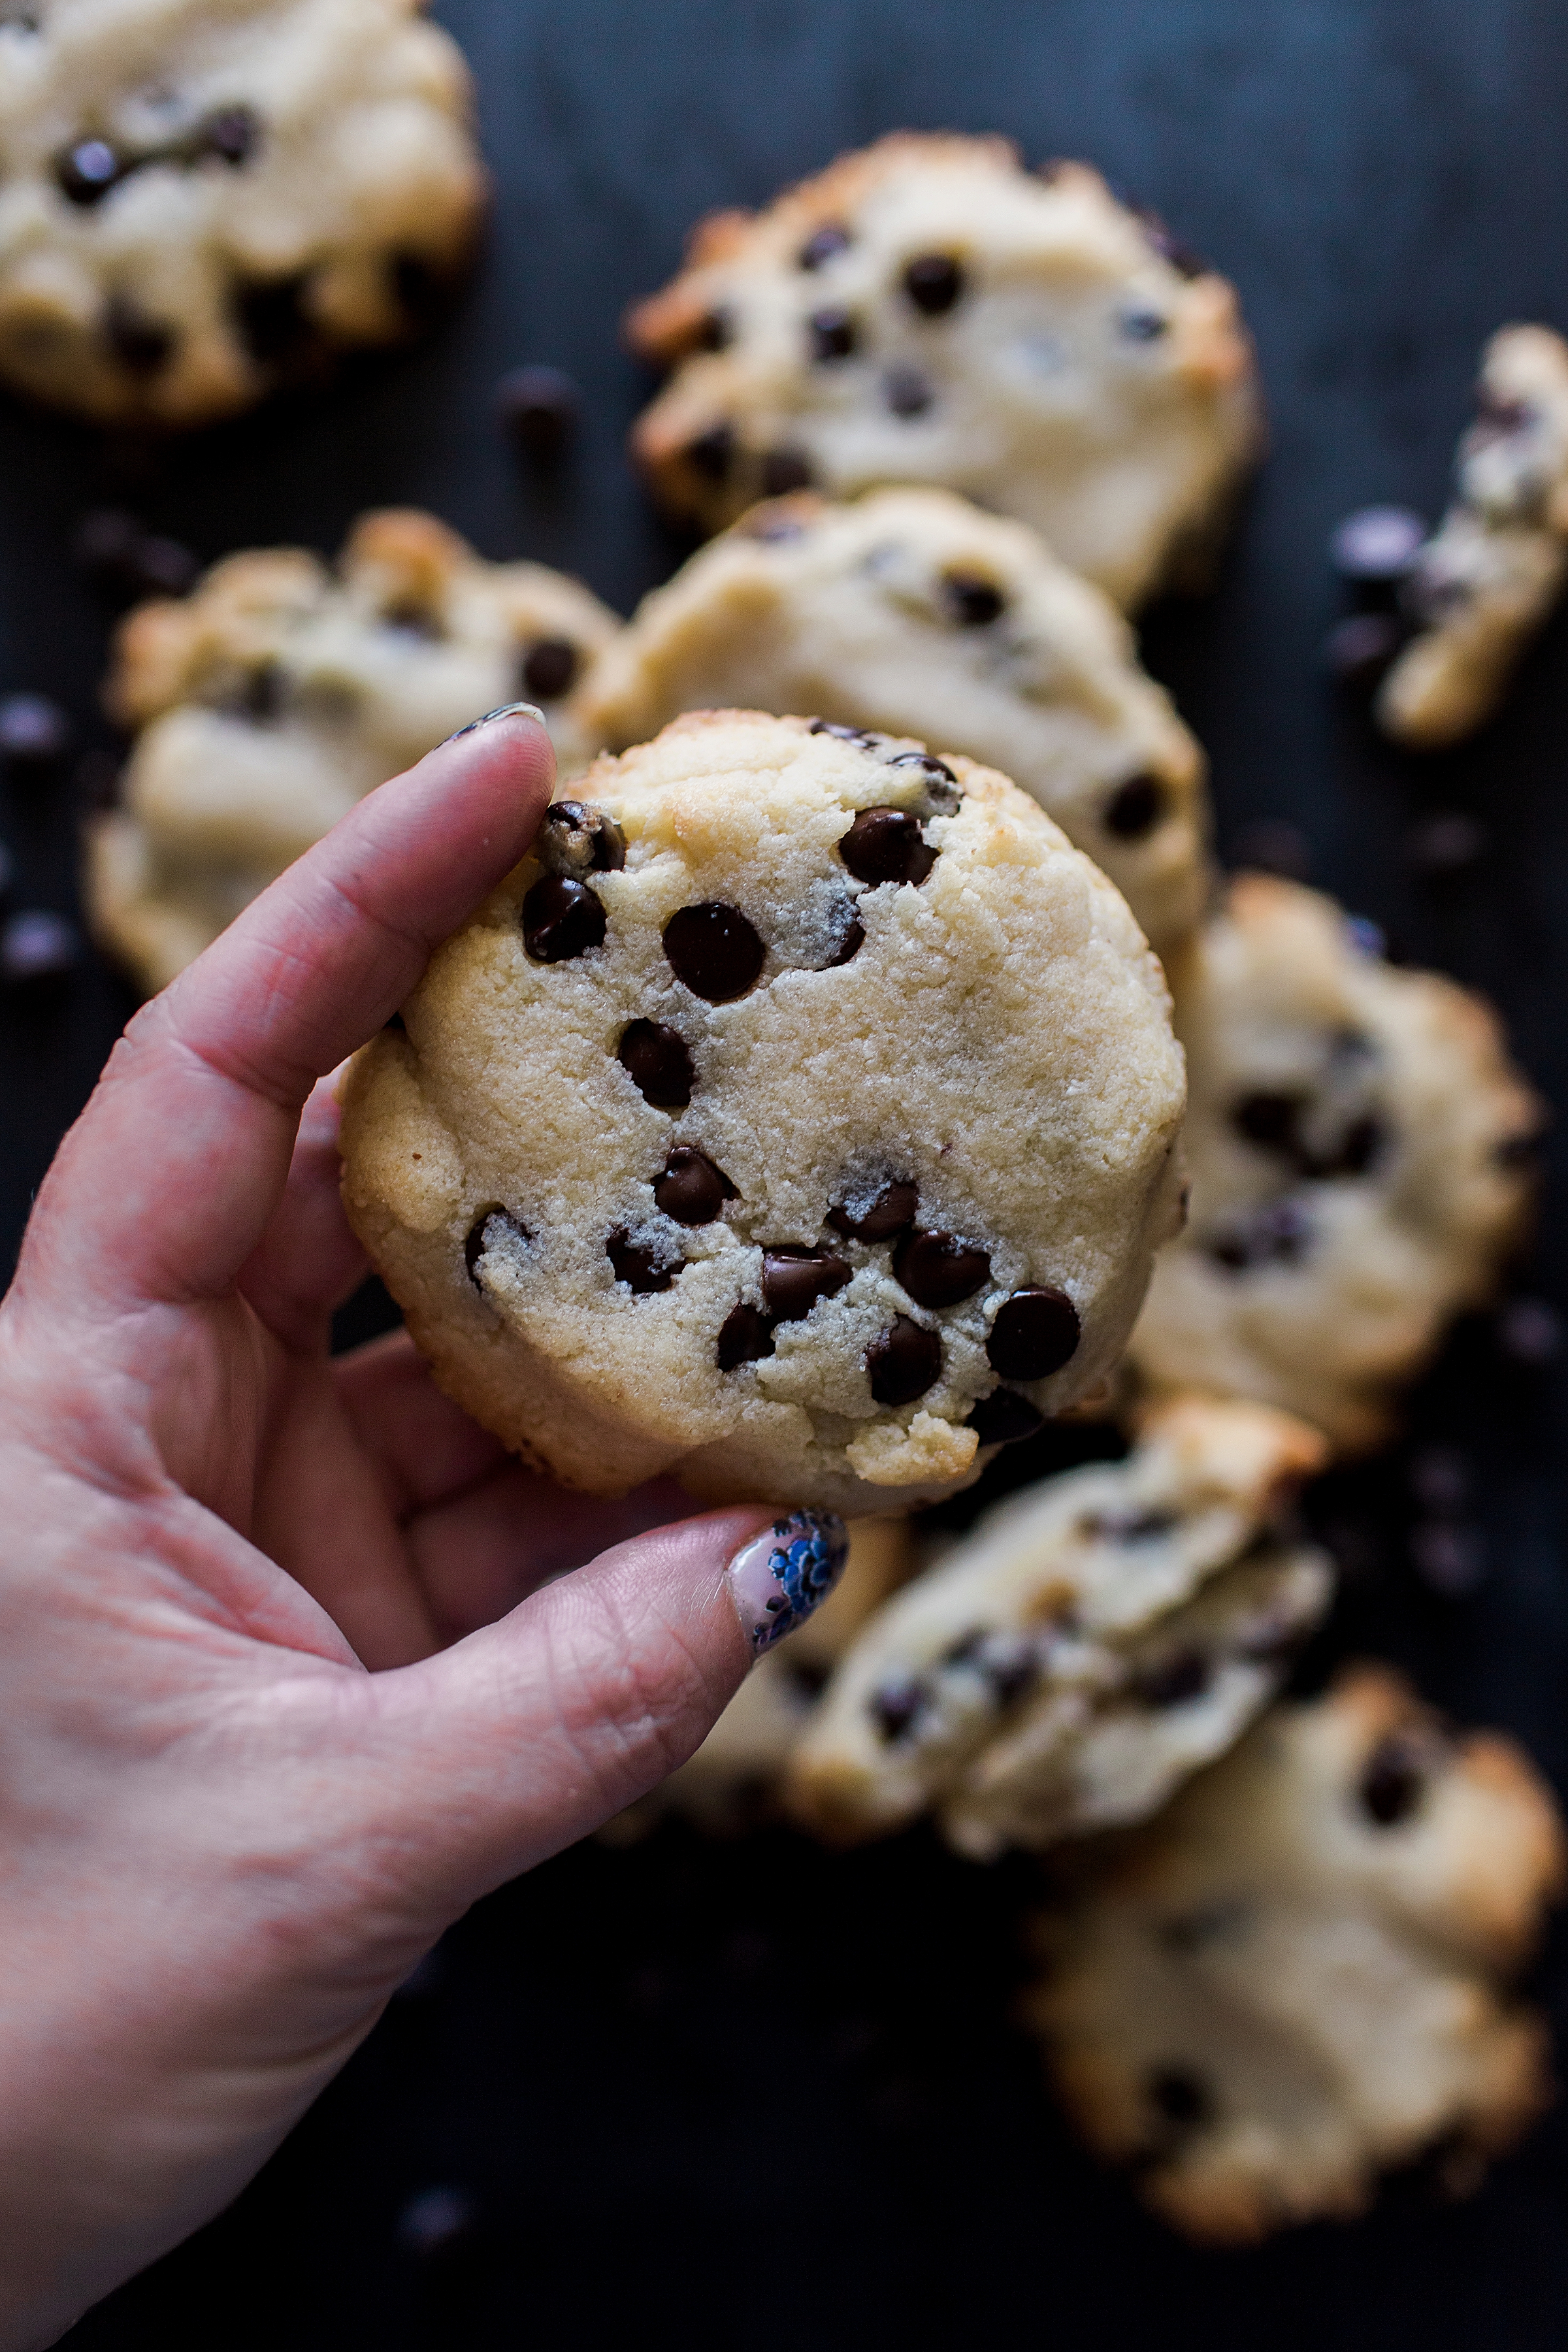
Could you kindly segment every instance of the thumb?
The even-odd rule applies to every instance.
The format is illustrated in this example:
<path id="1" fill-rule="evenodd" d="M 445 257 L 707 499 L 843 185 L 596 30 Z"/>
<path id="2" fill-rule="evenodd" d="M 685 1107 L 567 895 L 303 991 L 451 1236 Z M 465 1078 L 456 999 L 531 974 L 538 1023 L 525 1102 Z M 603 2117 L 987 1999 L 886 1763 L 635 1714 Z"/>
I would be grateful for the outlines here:
<path id="1" fill-rule="evenodd" d="M 434 1902 L 455 1910 L 584 1835 L 676 1769 L 701 1742 L 757 1656 L 805 1620 L 837 1582 L 848 1549 L 845 1525 L 835 1514 L 803 1510 L 777 1517 L 752 1507 L 716 1512 L 641 1534 L 530 1597 L 506 1617 L 421 1664 L 370 1677 L 368 1695 L 383 1717 L 377 1753 L 398 1759 L 379 1788 L 405 1845 L 416 1822 Z"/>

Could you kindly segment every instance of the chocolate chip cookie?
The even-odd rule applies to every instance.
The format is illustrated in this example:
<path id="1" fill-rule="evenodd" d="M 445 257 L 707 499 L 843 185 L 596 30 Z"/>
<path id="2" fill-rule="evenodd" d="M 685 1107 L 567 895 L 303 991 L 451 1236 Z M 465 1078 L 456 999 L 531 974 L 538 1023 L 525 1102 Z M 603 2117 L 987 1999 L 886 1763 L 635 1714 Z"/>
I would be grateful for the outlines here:
<path id="1" fill-rule="evenodd" d="M 948 1556 L 870 1619 L 848 1651 L 792 1754 L 788 1798 L 796 1819 L 837 1843 L 886 1833 L 934 1809 L 949 1843 L 977 1858 L 1147 1816 L 1189 1772 L 1224 1751 L 1278 1688 L 1292 1649 L 1327 1607 L 1332 1580 L 1326 1559 L 1283 1530 L 1296 1488 L 1325 1458 L 1323 1441 L 1300 1423 L 1260 1406 L 1197 1402 L 1176 1403 L 1154 1417 L 1128 1461 L 1079 1469 L 1017 1495 L 992 1511 Z"/>
<path id="2" fill-rule="evenodd" d="M 1110 2159 L 1137 2165 L 1138 2189 L 1165 2219 L 1195 2239 L 1244 2242 L 1291 2223 L 1363 2211 L 1383 2171 L 1429 2153 L 1451 2189 L 1473 2186 L 1489 2158 L 1518 2138 L 1549 2096 L 1544 2021 L 1510 2000 L 1503 1984 L 1528 1955 L 1563 1874 L 1563 1832 L 1548 1790 L 1513 1744 L 1493 1734 L 1451 1737 L 1392 1674 L 1366 1668 L 1345 1674 L 1324 1699 L 1277 1709 L 1043 1927 L 1053 1968 L 1029 2005 L 1059 2091 L 1090 2146 Z"/>
<path id="3" fill-rule="evenodd" d="M 430 515 L 390 509 L 363 518 L 350 536 L 335 572 L 303 550 L 250 551 L 217 563 L 188 598 L 143 604 L 121 625 L 107 692 L 113 715 L 138 732 L 119 807 L 95 821 L 87 841 L 86 898 L 97 935 L 149 992 L 163 986 L 289 863 L 314 843 L 361 797 L 478 714 L 517 698 L 540 705 L 563 754 L 572 747 L 563 705 L 586 662 L 620 625 L 579 584 L 534 564 L 489 565 Z"/>
<path id="4" fill-rule="evenodd" d="M 1035 533 L 942 490 L 892 488 L 837 507 L 806 493 L 761 505 L 650 595 L 591 669 L 574 714 L 584 734 L 616 750 L 647 738 L 683 709 L 734 705 L 810 714 L 962 751 L 1020 783 L 1119 886 L 1157 951 L 1173 947 L 1197 920 L 1207 887 L 1202 755 L 1163 690 L 1140 668 L 1131 631 L 1106 598 L 1059 563 Z"/>
<path id="5" fill-rule="evenodd" d="M 627 328 L 636 349 L 675 373 L 634 432 L 633 450 L 666 507 L 707 531 L 722 528 L 759 498 L 812 487 L 837 499 L 882 482 L 945 486 L 1034 525 L 1060 559 L 1127 606 L 1202 568 L 1259 444 L 1259 410 L 1251 352 L 1232 289 L 1152 219 L 1116 201 L 1096 172 L 1074 163 L 1026 173 L 1006 140 L 900 133 L 843 159 L 756 215 L 724 212 L 697 227 L 681 275 L 632 312 Z"/>
<path id="6" fill-rule="evenodd" d="M 1279 878 L 1244 876 L 1173 969 L 1178 1032 L 1187 1050 L 1191 1088 L 1185 1142 L 1192 1189 L 1188 1228 L 1162 1255 L 1128 1352 L 1131 1365 L 1157 1390 L 1197 1389 L 1271 1402 L 1310 1421 L 1346 1451 L 1375 1444 L 1388 1428 L 1398 1390 L 1422 1367 L 1452 1315 L 1482 1300 L 1527 1215 L 1542 1107 L 1510 1063 L 1496 1020 L 1480 1000 L 1445 978 L 1392 967 L 1331 899 Z"/>
<path id="7" fill-rule="evenodd" d="M 1454 499 L 1437 531 L 1417 552 L 1403 584 L 1402 601 L 1416 633 L 1391 667 L 1377 696 L 1375 713 L 1385 732 L 1415 749 L 1439 749 L 1472 732 L 1496 709 L 1520 656 L 1558 598 L 1568 572 L 1568 343 L 1543 326 L 1516 326 L 1495 334 L 1483 355 L 1476 418 L 1458 446 Z"/>
<path id="8" fill-rule="evenodd" d="M 470 247 L 484 198 L 485 178 L 471 141 L 468 69 L 448 35 L 420 21 L 410 0 L 39 0 L 0 16 L 0 377 L 26 394 L 99 422 L 185 427 L 241 409 L 342 347 L 394 341 L 417 327 Z"/>
<path id="9" fill-rule="evenodd" d="M 699 1496 L 823 1505 L 858 1517 L 952 1492 L 973 1477 L 987 1450 L 1096 1387 L 1121 1349 L 1156 1246 L 1179 1217 L 1183 1076 L 1161 973 L 1118 894 L 1022 792 L 970 761 L 808 721 L 721 711 L 678 719 L 651 744 L 596 762 L 547 815 L 531 855 L 432 963 L 393 1032 L 365 1050 L 346 1088 L 344 1201 L 443 1385 L 485 1424 L 571 1486 L 612 1493 L 671 1469 Z"/>

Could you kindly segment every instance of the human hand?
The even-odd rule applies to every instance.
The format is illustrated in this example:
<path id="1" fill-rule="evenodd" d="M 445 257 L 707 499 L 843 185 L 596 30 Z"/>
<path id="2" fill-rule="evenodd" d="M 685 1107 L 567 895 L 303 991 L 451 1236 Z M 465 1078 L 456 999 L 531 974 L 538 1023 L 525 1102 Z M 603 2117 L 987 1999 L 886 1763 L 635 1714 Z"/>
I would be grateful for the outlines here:
<path id="1" fill-rule="evenodd" d="M 93 2299 L 194 2228 L 232 2197 L 362 2038 L 414 1961 L 474 1898 L 588 1831 L 683 1761 L 744 1675 L 752 1643 L 738 1612 L 766 1563 L 765 1512 L 740 1508 L 658 1526 L 684 1507 L 677 1488 L 649 1488 L 618 1505 L 565 1496 L 519 1465 L 437 1392 L 403 1335 L 331 1361 L 329 1318 L 364 1273 L 338 1201 L 332 1069 L 397 1008 L 430 954 L 524 852 L 549 794 L 552 763 L 544 730 L 524 712 L 469 730 L 367 799 L 131 1024 L 39 1192 L 0 1334 L 0 2347 L 47 2345 Z M 824 1554 L 841 1558 L 842 1530 L 823 1522 Z"/>

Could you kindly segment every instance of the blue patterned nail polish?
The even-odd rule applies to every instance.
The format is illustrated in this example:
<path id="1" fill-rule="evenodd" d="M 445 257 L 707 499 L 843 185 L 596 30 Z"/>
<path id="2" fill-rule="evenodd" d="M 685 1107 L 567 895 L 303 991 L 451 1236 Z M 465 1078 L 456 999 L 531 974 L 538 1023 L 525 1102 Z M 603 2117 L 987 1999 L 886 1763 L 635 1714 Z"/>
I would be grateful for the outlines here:
<path id="1" fill-rule="evenodd" d="M 755 1654 L 769 1649 L 802 1623 L 829 1594 L 840 1577 L 848 1551 L 848 1530 L 835 1513 L 799 1509 L 777 1519 L 770 1531 L 753 1539 L 731 1562 L 726 1575 L 741 1622 Z"/>
<path id="2" fill-rule="evenodd" d="M 453 741 L 497 719 L 512 715 L 525 715 L 544 724 L 544 714 L 539 707 L 525 701 L 519 701 L 501 706 L 479 717 L 453 732 L 446 740 Z"/>

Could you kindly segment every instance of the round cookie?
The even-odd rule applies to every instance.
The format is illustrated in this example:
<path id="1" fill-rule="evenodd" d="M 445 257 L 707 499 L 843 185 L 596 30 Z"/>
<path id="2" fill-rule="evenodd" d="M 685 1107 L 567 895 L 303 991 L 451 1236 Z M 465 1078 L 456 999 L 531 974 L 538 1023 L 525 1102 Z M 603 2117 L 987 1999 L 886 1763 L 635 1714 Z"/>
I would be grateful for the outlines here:
<path id="1" fill-rule="evenodd" d="M 1373 1446 L 1388 1429 L 1398 1388 L 1419 1370 L 1452 1315 L 1482 1300 L 1527 1213 L 1542 1106 L 1510 1063 L 1496 1020 L 1481 1001 L 1447 979 L 1387 965 L 1331 899 L 1280 879 L 1246 875 L 1173 969 L 1177 1029 L 1188 1054 L 1191 1093 L 1184 1139 L 1192 1189 L 1188 1228 L 1161 1256 L 1128 1352 L 1131 1366 L 1156 1391 L 1194 1389 L 1274 1403 L 1317 1425 L 1343 1451 Z"/>
<path id="2" fill-rule="evenodd" d="M 5 10 L 0 21 L 0 378 L 35 398 L 100 422 L 186 427 L 243 408 L 338 348 L 394 341 L 418 326 L 472 243 L 487 185 L 468 131 L 469 82 L 463 58 L 446 32 L 420 22 L 411 0 L 47 0 Z"/>
<path id="3" fill-rule="evenodd" d="M 1001 771 L 1028 793 L 1117 883 L 1158 952 L 1174 946 L 1198 919 L 1208 887 L 1202 754 L 1163 691 L 1140 668 L 1131 631 L 1106 598 L 1055 559 L 1035 532 L 940 489 L 888 488 L 837 508 L 806 493 L 759 506 L 650 595 L 591 669 L 574 712 L 584 736 L 617 750 L 649 737 L 681 710 L 729 705 L 802 712 L 953 748 Z"/>
<path id="4" fill-rule="evenodd" d="M 1508 2000 L 1501 1982 L 1527 1958 L 1563 1878 L 1563 1832 L 1548 1790 L 1510 1741 L 1481 1733 L 1455 1743 L 1393 1675 L 1366 1668 L 1344 1674 L 1324 1699 L 1278 1709 L 1041 1927 L 1052 1969 L 1029 2004 L 1058 2088 L 1087 2140 L 1106 2158 L 1135 2165 L 1138 2189 L 1167 2221 L 1201 2241 L 1241 2242 L 1286 2224 L 1363 2211 L 1384 2170 L 1436 2149 L 1449 2189 L 1474 2187 L 1489 2158 L 1516 2140 L 1550 2096 L 1544 2021 Z"/>
<path id="5" fill-rule="evenodd" d="M 522 696 L 542 707 L 563 756 L 574 745 L 563 702 L 586 663 L 620 624 L 578 583 L 534 564 L 489 565 L 431 516 L 390 509 L 363 518 L 349 537 L 335 575 L 316 556 L 297 549 L 244 552 L 215 565 L 188 598 L 143 604 L 121 624 L 106 697 L 114 717 L 139 732 L 123 782 L 121 806 L 94 821 L 87 835 L 85 896 L 96 936 L 153 992 L 179 971 L 287 865 L 321 837 L 356 801 L 479 713 Z"/>
<path id="6" fill-rule="evenodd" d="M 350 1215 L 444 1386 L 487 1426 L 569 1485 L 612 1493 L 670 1469 L 698 1496 L 820 1505 L 858 1517 L 950 1493 L 973 1477 L 985 1450 L 1094 1389 L 1119 1356 L 1157 1246 L 1179 1217 L 1182 1069 L 1161 971 L 1114 889 L 1016 787 L 965 761 L 751 712 L 683 718 L 648 745 L 596 763 L 547 818 L 532 854 L 434 960 L 394 1031 L 364 1050 L 345 1089 L 344 1196 Z"/>
<path id="7" fill-rule="evenodd" d="M 898 133 L 840 161 L 756 215 L 724 212 L 698 226 L 680 276 L 629 316 L 633 346 L 675 374 L 636 427 L 632 449 L 667 508 L 707 531 L 723 528 L 758 498 L 811 487 L 837 499 L 881 482 L 945 486 L 1034 525 L 1059 558 L 1128 607 L 1204 566 L 1261 439 L 1251 352 L 1230 285 L 1192 257 L 1152 218 L 1118 204 L 1096 172 L 1075 163 L 1028 174 L 1005 140 Z"/>

